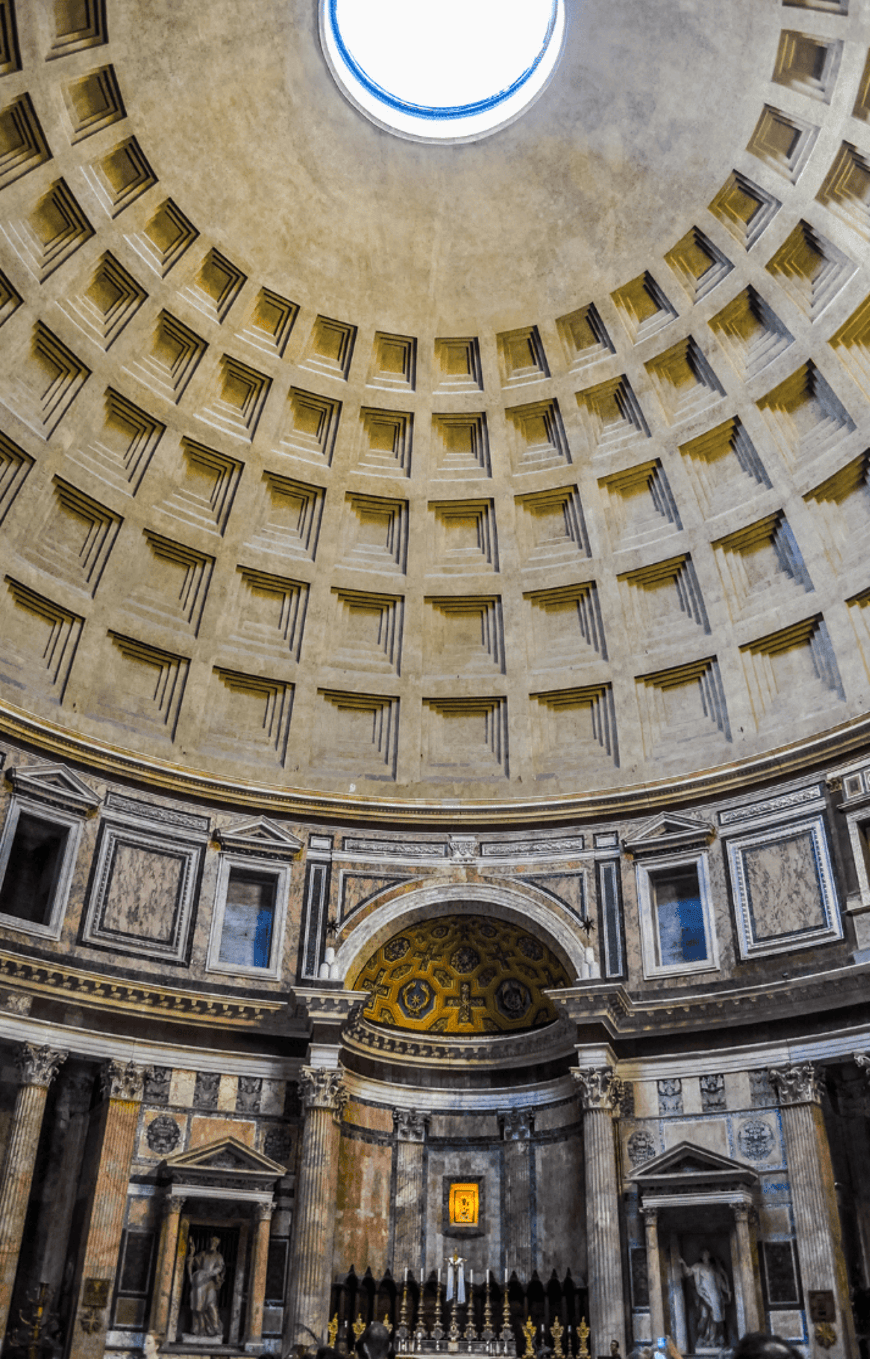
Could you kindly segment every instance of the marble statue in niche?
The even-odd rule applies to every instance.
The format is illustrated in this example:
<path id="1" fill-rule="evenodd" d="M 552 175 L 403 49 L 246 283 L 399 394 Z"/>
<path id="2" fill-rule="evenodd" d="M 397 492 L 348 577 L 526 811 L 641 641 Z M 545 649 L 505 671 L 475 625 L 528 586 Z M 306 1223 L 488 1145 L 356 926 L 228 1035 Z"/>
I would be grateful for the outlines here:
<path id="1" fill-rule="evenodd" d="M 192 1330 L 194 1335 L 215 1337 L 223 1334 L 223 1327 L 218 1311 L 218 1294 L 225 1276 L 225 1261 L 219 1250 L 220 1239 L 213 1235 L 207 1250 L 195 1252 L 192 1243 L 187 1263 L 191 1289 L 190 1300 L 192 1319 Z"/>
<path id="2" fill-rule="evenodd" d="M 718 1350 L 724 1345 L 725 1307 L 732 1297 L 728 1277 L 723 1265 L 712 1257 L 709 1250 L 702 1249 L 699 1260 L 689 1267 L 680 1256 L 680 1265 L 684 1279 L 692 1279 L 699 1309 L 697 1347 Z"/>

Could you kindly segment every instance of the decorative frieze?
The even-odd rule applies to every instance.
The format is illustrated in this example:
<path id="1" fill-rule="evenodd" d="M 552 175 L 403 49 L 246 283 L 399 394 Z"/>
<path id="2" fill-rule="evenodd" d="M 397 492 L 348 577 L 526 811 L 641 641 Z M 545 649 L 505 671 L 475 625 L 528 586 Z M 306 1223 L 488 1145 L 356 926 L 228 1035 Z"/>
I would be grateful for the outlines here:
<path id="1" fill-rule="evenodd" d="M 667 1079 L 660 1079 L 657 1083 L 659 1113 L 663 1115 L 682 1114 L 684 1109 L 683 1102 L 682 1079 L 678 1078 L 671 1078 Z"/>
<path id="2" fill-rule="evenodd" d="M 723 1074 L 702 1074 L 699 1079 L 702 1112 L 709 1113 L 724 1110 L 726 1106 L 725 1084 Z"/>

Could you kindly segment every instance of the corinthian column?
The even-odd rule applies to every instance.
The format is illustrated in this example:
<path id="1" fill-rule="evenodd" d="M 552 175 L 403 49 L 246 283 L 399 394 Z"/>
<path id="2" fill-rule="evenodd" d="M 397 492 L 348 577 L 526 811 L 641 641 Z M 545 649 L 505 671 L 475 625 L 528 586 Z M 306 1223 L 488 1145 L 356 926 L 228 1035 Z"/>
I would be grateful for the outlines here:
<path id="1" fill-rule="evenodd" d="M 532 1217 L 530 1159 L 532 1155 L 531 1136 L 533 1113 L 530 1109 L 512 1109 L 501 1112 L 505 1165 L 506 1239 L 509 1244 L 510 1264 L 522 1281 L 530 1279 L 533 1268 L 531 1245 L 531 1229 Z"/>
<path id="2" fill-rule="evenodd" d="M 395 1227 L 393 1261 L 393 1274 L 396 1279 L 406 1266 L 416 1279 L 420 1280 L 424 1264 L 422 1257 L 422 1241 L 424 1194 L 424 1165 L 425 1143 L 430 1120 L 429 1114 L 414 1110 L 394 1109 L 393 1116 L 396 1144 L 396 1166 Z"/>
<path id="3" fill-rule="evenodd" d="M 340 1067 L 333 1069 L 302 1067 L 300 1083 L 305 1122 L 301 1155 L 296 1184 L 290 1299 L 284 1342 L 284 1350 L 291 1354 L 294 1346 L 308 1347 L 322 1343 L 326 1330 L 333 1269 L 334 1229 L 341 1119 L 347 1096 Z"/>
<path id="4" fill-rule="evenodd" d="M 99 1357 L 103 1355 L 109 1322 L 109 1308 L 121 1243 L 130 1172 L 140 1105 L 143 1096 L 144 1068 L 134 1063 L 109 1060 L 103 1066 L 100 1073 L 104 1099 L 103 1130 L 99 1167 L 87 1224 L 71 1352 L 77 1357 Z"/>
<path id="5" fill-rule="evenodd" d="M 0 1339 L 5 1334 L 28 1204 L 48 1089 L 58 1069 L 68 1056 L 68 1052 L 24 1043 L 15 1058 L 20 1080 L 0 1182 Z"/>
<path id="6" fill-rule="evenodd" d="M 836 1338 L 823 1345 L 821 1329 L 809 1324 L 810 1353 L 816 1357 L 838 1352 L 845 1355 L 858 1353 L 850 1302 L 848 1276 L 843 1250 L 831 1155 L 820 1103 L 821 1086 L 815 1067 L 808 1062 L 768 1071 L 781 1107 L 803 1291 L 830 1291 L 834 1297 Z"/>
<path id="7" fill-rule="evenodd" d="M 611 1340 L 618 1340 L 620 1352 L 625 1352 L 625 1330 L 615 1145 L 613 1124 L 614 1100 L 619 1089 L 611 1067 L 572 1070 L 584 1112 L 584 1143 L 590 1324 L 592 1349 L 598 1354 L 608 1354 Z"/>

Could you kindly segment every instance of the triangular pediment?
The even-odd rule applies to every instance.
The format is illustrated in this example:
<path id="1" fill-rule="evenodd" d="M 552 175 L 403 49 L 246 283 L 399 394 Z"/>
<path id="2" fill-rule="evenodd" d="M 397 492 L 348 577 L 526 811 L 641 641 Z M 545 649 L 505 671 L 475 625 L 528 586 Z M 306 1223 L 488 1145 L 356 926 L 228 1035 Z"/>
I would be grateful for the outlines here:
<path id="1" fill-rule="evenodd" d="M 237 854 L 257 855 L 261 857 L 287 859 L 294 857 L 302 848 L 302 842 L 294 835 L 268 818 L 262 817 L 246 820 L 229 828 L 217 830 L 216 837 L 222 849 Z"/>
<path id="2" fill-rule="evenodd" d="M 286 1168 L 233 1137 L 225 1137 L 214 1142 L 166 1158 L 163 1164 L 166 1171 L 175 1177 L 197 1172 L 208 1173 L 211 1177 L 222 1172 L 235 1177 L 242 1174 L 273 1179 L 286 1175 Z"/>
<path id="3" fill-rule="evenodd" d="M 62 764 L 12 768 L 8 772 L 8 778 L 16 792 L 25 797 L 83 816 L 88 816 L 97 810 L 103 799 L 71 770 Z"/>
<path id="4" fill-rule="evenodd" d="M 757 1174 L 752 1168 L 727 1156 L 688 1142 L 684 1141 L 643 1164 L 642 1169 L 633 1175 L 632 1179 L 640 1186 L 667 1182 L 677 1187 L 681 1182 L 688 1190 L 693 1182 L 730 1179 L 746 1182 L 757 1180 Z"/>
<path id="5" fill-rule="evenodd" d="M 660 853 L 705 846 L 715 837 L 715 828 L 709 823 L 673 812 L 664 812 L 641 827 L 635 836 L 623 840 L 624 848 L 633 855 Z"/>

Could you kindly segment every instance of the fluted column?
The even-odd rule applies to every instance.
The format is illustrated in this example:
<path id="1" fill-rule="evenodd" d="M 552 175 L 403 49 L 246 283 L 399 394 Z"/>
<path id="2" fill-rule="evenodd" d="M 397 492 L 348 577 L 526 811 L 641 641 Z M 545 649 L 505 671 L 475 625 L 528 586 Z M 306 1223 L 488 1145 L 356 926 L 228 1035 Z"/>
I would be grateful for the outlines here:
<path id="1" fill-rule="evenodd" d="M 334 1229 L 341 1116 L 348 1098 L 340 1067 L 333 1069 L 302 1067 L 300 1082 L 305 1121 L 301 1156 L 296 1185 L 290 1300 L 284 1342 L 288 1353 L 295 1345 L 309 1346 L 322 1343 L 326 1331 L 333 1266 Z"/>
<path id="2" fill-rule="evenodd" d="M 37 1151 L 49 1086 L 57 1071 L 68 1055 L 66 1051 L 24 1043 L 15 1058 L 20 1080 L 0 1182 L 0 1343 L 5 1333 L 18 1263 L 22 1235 L 28 1206 Z"/>
<path id="3" fill-rule="evenodd" d="M 506 1235 L 510 1259 L 506 1263 L 523 1280 L 530 1280 L 534 1265 L 532 1259 L 531 1236 L 532 1217 L 530 1159 L 532 1152 L 530 1138 L 534 1113 L 528 1109 L 512 1109 L 500 1112 L 504 1142 L 505 1169 Z"/>
<path id="4" fill-rule="evenodd" d="M 832 1291 L 835 1305 L 836 1341 L 825 1347 L 817 1336 L 818 1327 L 809 1324 L 810 1353 L 815 1357 L 833 1354 L 856 1355 L 857 1350 L 829 1144 L 820 1105 L 820 1084 L 814 1065 L 808 1062 L 770 1071 L 769 1076 L 776 1089 L 781 1109 L 802 1282 L 805 1293 L 816 1290 Z"/>
<path id="5" fill-rule="evenodd" d="M 144 1068 L 136 1064 L 109 1060 L 104 1064 L 100 1075 L 106 1102 L 100 1160 L 86 1232 L 71 1352 L 77 1357 L 99 1357 L 103 1355 L 108 1327 L 112 1287 L 117 1269 L 139 1109 L 143 1094 Z"/>
<path id="6" fill-rule="evenodd" d="M 739 1278 L 742 1301 L 743 1317 L 737 1319 L 741 1334 L 763 1330 L 764 1321 L 759 1291 L 757 1268 L 757 1252 L 754 1248 L 749 1222 L 753 1212 L 749 1204 L 733 1204 L 736 1251 L 733 1267 Z"/>
<path id="7" fill-rule="evenodd" d="M 572 1070 L 584 1112 L 584 1142 L 590 1325 L 592 1335 L 590 1349 L 595 1353 L 608 1354 L 611 1340 L 617 1339 L 621 1353 L 625 1351 L 625 1332 L 618 1189 L 613 1121 L 613 1102 L 618 1090 L 611 1067 Z"/>
<path id="8" fill-rule="evenodd" d="M 185 1197 L 169 1194 L 164 1201 L 162 1220 L 149 1329 L 163 1341 L 168 1327 L 181 1212 L 185 1202 Z"/>
<path id="9" fill-rule="evenodd" d="M 662 1287 L 660 1252 L 658 1236 L 658 1208 L 646 1207 L 640 1210 L 644 1219 L 650 1316 L 650 1323 L 653 1345 L 659 1337 L 665 1334 L 664 1305 Z"/>
<path id="10" fill-rule="evenodd" d="M 425 1143 L 430 1120 L 430 1115 L 411 1109 L 394 1109 L 393 1116 L 396 1144 L 396 1163 L 395 1226 L 393 1260 L 393 1273 L 396 1278 L 407 1267 L 416 1279 L 420 1279 L 424 1268 L 422 1253 Z"/>
<path id="11" fill-rule="evenodd" d="M 271 1202 L 255 1204 L 255 1233 L 253 1245 L 249 1296 L 250 1300 L 248 1333 L 246 1349 L 256 1348 L 258 1351 L 262 1345 L 262 1337 L 269 1244 L 270 1233 L 274 1204 Z"/>

